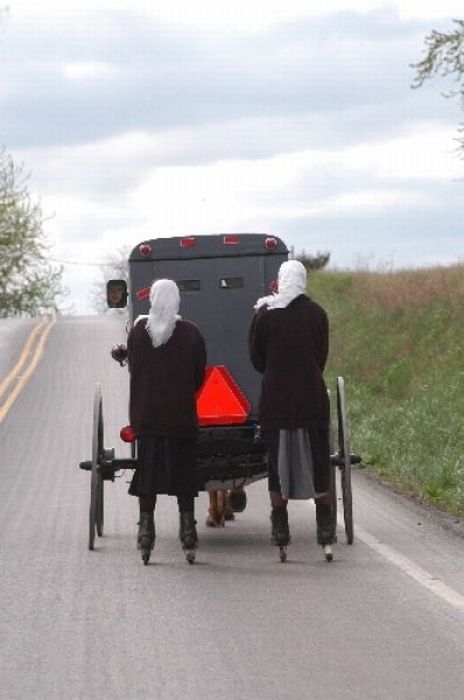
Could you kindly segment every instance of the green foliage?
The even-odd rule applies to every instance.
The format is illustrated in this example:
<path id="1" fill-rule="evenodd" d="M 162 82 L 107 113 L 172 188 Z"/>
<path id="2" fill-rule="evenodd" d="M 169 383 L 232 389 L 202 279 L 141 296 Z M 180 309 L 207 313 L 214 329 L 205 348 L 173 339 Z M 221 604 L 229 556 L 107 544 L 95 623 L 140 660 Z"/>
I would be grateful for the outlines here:
<path id="1" fill-rule="evenodd" d="M 402 358 L 397 362 L 393 363 L 387 370 L 385 379 L 386 383 L 385 392 L 391 397 L 395 399 L 399 399 L 406 396 L 412 376 L 413 368 L 409 358 Z"/>
<path id="2" fill-rule="evenodd" d="M 328 310 L 331 329 L 331 346 L 326 378 L 330 388 L 334 391 L 336 376 L 345 376 L 352 437 L 352 449 L 360 453 L 367 467 L 396 485 L 457 514 L 464 515 L 464 346 L 462 342 L 462 329 L 464 325 L 464 264 L 451 267 L 393 273 L 344 273 L 321 271 L 310 277 L 310 294 Z"/>
<path id="3" fill-rule="evenodd" d="M 445 33 L 434 30 L 425 38 L 425 42 L 427 49 L 424 59 L 412 66 L 418 71 L 414 82 L 414 87 L 419 87 L 428 79 L 439 73 L 443 76 L 451 74 L 458 80 L 464 77 L 464 20 L 453 20 L 457 26 L 456 30 Z"/>
<path id="4" fill-rule="evenodd" d="M 445 97 L 458 99 L 461 107 L 464 111 L 464 20 L 454 19 L 455 30 L 444 33 L 434 30 L 425 38 L 426 54 L 423 60 L 411 66 L 417 71 L 413 84 L 413 89 L 422 86 L 425 81 L 438 75 L 443 78 L 451 76 L 455 83 L 456 87 L 445 93 Z M 462 125 L 459 129 L 460 137 L 460 148 L 464 150 L 464 129 Z"/>
<path id="5" fill-rule="evenodd" d="M 14 165 L 12 158 L 4 153 L 0 153 L 0 316 L 35 315 L 49 311 L 57 310 L 56 299 L 63 291 L 61 287 L 62 270 L 52 267 L 47 260 L 48 249 L 42 228 L 42 214 L 39 204 L 31 202 L 25 183 L 25 179 Z"/>

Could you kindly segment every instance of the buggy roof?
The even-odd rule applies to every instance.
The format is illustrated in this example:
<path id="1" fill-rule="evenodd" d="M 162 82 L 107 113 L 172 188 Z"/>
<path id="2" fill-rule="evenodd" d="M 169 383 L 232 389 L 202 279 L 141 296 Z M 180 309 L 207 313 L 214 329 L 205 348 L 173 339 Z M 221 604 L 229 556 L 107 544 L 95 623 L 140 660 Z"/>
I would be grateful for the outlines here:
<path id="1" fill-rule="evenodd" d="M 263 233 L 224 233 L 218 234 L 150 239 L 135 246 L 129 257 L 130 262 L 153 260 L 192 259 L 216 257 L 234 257 L 264 255 L 288 255 L 288 249 L 280 238 Z M 271 241 L 270 245 L 266 248 L 266 241 Z"/>

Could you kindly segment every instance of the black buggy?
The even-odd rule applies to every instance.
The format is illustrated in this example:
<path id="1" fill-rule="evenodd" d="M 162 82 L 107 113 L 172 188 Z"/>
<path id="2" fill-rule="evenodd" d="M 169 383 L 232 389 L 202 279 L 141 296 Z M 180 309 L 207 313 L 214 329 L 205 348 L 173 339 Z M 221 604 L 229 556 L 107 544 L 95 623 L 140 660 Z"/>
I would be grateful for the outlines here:
<path id="1" fill-rule="evenodd" d="M 142 242 L 133 249 L 128 260 L 128 286 L 124 280 L 110 280 L 107 285 L 107 300 L 110 307 L 122 308 L 128 304 L 130 328 L 138 316 L 148 313 L 150 285 L 156 278 L 169 278 L 176 282 L 181 294 L 180 314 L 198 325 L 205 339 L 208 353 L 208 366 L 204 383 L 197 395 L 197 410 L 200 429 L 198 444 L 198 491 L 213 491 L 244 487 L 267 476 L 267 461 L 265 447 L 260 435 L 257 410 L 261 379 L 248 358 L 247 335 L 256 299 L 275 290 L 278 268 L 288 257 L 288 249 L 280 238 L 263 234 L 246 233 L 162 238 Z M 114 481 L 116 471 L 135 468 L 137 459 L 134 438 L 129 425 L 121 430 L 121 439 L 132 443 L 132 457 L 116 458 L 114 449 L 105 448 L 101 390 L 97 383 L 94 396 L 93 415 L 92 460 L 79 463 L 81 468 L 91 471 L 91 486 L 89 520 L 89 550 L 94 549 L 95 531 L 99 537 L 103 534 L 104 506 L 104 481 Z M 335 473 L 340 469 L 346 537 L 349 544 L 353 543 L 353 529 L 351 483 L 351 465 L 360 461 L 359 456 L 351 454 L 344 380 L 339 376 L 336 389 L 337 431 L 332 431 L 334 444 L 338 443 L 338 449 L 332 448 L 332 496 L 335 515 L 337 502 Z M 113 357 L 124 364 L 124 353 L 120 347 L 113 350 Z M 286 552 L 281 549 L 281 560 L 286 560 Z"/>

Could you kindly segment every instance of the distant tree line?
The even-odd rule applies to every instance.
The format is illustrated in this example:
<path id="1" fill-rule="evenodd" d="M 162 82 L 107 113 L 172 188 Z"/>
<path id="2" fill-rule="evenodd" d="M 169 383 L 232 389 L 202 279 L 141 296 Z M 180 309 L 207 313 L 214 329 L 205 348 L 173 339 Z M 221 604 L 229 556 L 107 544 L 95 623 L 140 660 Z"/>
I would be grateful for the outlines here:
<path id="1" fill-rule="evenodd" d="M 330 259 L 330 252 L 317 252 L 315 255 L 307 254 L 303 248 L 301 252 L 294 255 L 294 258 L 300 261 L 304 265 L 307 270 L 316 270 L 324 268 L 328 263 Z"/>

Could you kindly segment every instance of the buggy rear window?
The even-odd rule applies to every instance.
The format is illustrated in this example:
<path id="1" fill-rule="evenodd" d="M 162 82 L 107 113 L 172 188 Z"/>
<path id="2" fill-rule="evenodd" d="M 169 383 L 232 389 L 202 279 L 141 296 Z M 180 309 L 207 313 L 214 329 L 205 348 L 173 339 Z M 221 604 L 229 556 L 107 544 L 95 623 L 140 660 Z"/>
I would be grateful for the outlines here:
<path id="1" fill-rule="evenodd" d="M 197 291 L 201 289 L 201 280 L 181 280 L 176 282 L 180 292 Z"/>
<path id="2" fill-rule="evenodd" d="M 244 287 L 244 277 L 224 277 L 219 279 L 219 287 L 223 289 L 240 288 Z"/>

